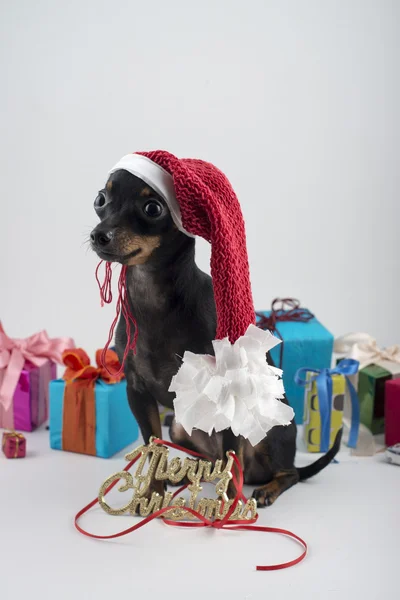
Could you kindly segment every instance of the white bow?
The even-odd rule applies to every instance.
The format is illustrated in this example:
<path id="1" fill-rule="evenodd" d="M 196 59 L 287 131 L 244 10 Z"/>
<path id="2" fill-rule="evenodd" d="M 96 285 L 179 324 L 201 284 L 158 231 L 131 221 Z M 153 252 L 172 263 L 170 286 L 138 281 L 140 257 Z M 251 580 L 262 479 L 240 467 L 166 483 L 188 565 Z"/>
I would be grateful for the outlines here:
<path id="1" fill-rule="evenodd" d="M 211 435 L 213 429 L 217 432 L 230 428 L 236 436 L 241 435 L 249 440 L 253 446 L 260 442 L 274 425 L 289 425 L 294 416 L 293 409 L 280 401 L 284 396 L 284 389 L 282 379 L 282 370 L 269 365 L 266 360 L 266 353 L 281 341 L 269 332 L 250 325 L 245 334 L 233 344 L 227 339 L 213 341 L 215 356 L 207 355 L 198 355 L 185 351 L 181 368 L 173 378 L 169 390 L 176 393 L 174 404 L 176 421 L 191 435 L 193 428 L 199 429 Z"/>
<path id="2" fill-rule="evenodd" d="M 395 345 L 382 349 L 379 348 L 375 339 L 366 333 L 349 333 L 335 340 L 334 347 L 334 352 L 359 361 L 361 369 L 370 364 L 377 364 L 387 368 L 387 362 L 400 364 L 400 345 Z M 391 370 L 389 365 L 389 370 Z"/>

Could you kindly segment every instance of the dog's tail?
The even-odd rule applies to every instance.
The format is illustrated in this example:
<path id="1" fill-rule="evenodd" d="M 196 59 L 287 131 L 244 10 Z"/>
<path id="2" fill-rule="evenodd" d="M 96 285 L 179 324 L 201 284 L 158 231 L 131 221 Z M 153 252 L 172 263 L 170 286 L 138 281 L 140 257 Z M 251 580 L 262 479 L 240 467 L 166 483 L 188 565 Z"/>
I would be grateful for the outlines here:
<path id="1" fill-rule="evenodd" d="M 328 452 L 313 463 L 304 467 L 296 468 L 299 475 L 300 481 L 305 480 L 317 474 L 329 464 L 335 457 L 339 450 L 342 436 L 342 429 L 340 429 L 337 434 L 334 443 L 332 447 Z"/>

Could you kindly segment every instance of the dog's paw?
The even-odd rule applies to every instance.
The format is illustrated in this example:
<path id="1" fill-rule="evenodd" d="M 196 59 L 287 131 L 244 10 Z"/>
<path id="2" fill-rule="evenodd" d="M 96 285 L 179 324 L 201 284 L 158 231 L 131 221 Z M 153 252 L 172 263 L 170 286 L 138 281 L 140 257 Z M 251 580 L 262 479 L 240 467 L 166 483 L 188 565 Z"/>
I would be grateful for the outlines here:
<path id="1" fill-rule="evenodd" d="M 275 498 L 272 498 L 266 489 L 262 488 L 258 488 L 253 491 L 252 496 L 257 502 L 257 507 L 260 508 L 264 508 L 273 504 Z"/>

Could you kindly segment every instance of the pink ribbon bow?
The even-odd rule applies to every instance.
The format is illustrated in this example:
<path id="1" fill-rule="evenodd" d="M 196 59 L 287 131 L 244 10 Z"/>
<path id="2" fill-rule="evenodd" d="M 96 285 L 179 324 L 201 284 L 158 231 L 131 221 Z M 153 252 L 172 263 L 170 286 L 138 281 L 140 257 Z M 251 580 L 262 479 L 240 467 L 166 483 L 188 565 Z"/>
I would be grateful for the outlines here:
<path id="1" fill-rule="evenodd" d="M 36 366 L 39 367 L 46 363 L 49 359 L 55 362 L 62 363 L 62 354 L 65 350 L 76 347 L 72 338 L 65 337 L 59 338 L 50 338 L 44 330 L 24 339 L 11 338 L 7 336 L 0 322 L 0 371 L 4 370 L 2 378 L 0 380 L 0 404 L 6 413 L 11 409 L 14 394 L 22 371 L 24 367 L 25 361 L 29 361 Z"/>

